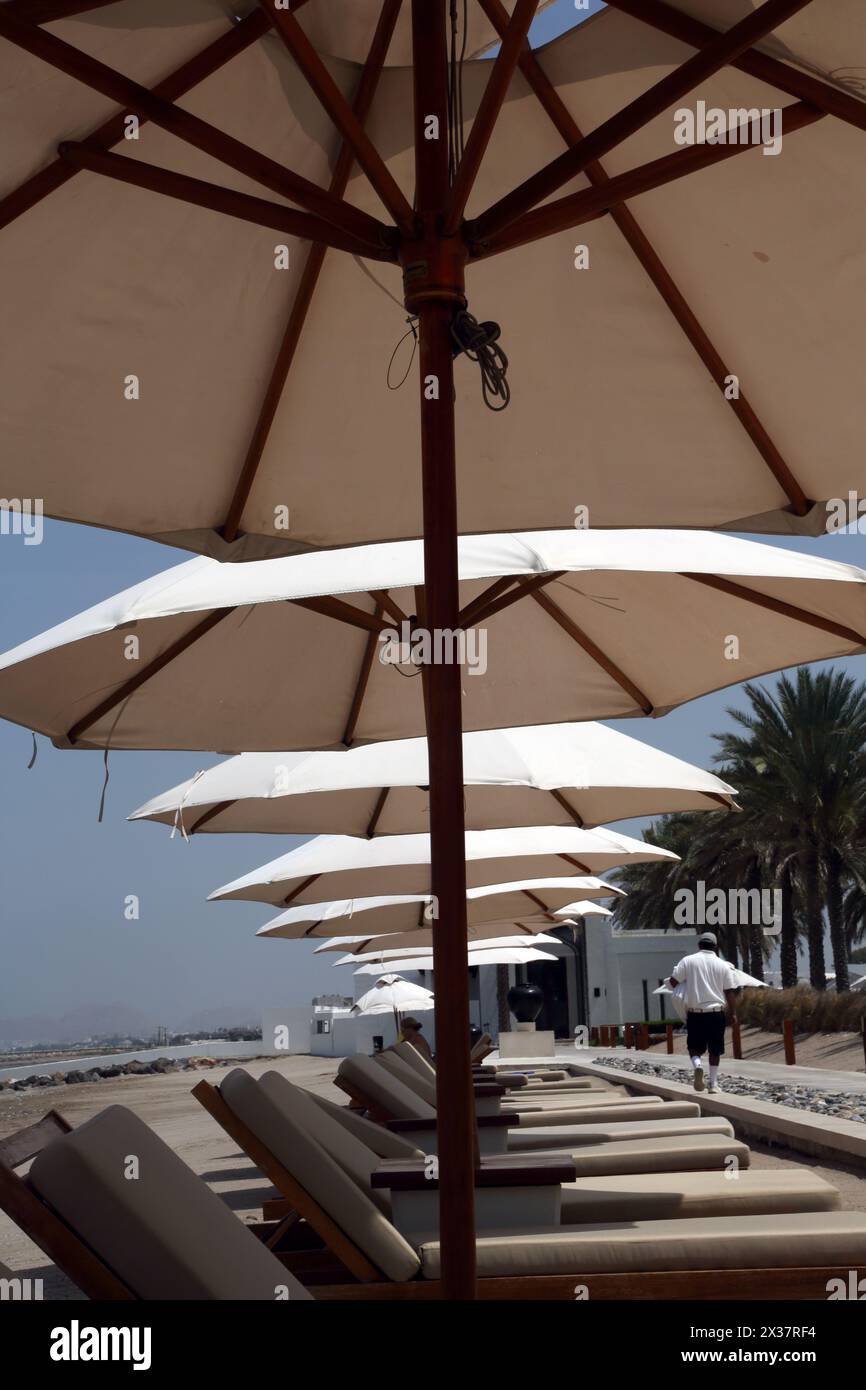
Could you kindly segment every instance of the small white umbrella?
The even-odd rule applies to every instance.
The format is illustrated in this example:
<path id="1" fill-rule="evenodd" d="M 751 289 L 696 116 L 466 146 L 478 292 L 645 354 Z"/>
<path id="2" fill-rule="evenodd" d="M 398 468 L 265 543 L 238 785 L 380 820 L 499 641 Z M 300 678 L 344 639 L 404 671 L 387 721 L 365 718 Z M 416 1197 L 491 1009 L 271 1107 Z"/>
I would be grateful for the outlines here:
<path id="1" fill-rule="evenodd" d="M 432 899 L 429 893 L 362 897 L 292 906 L 259 929 L 257 935 L 287 939 L 303 939 L 325 936 L 343 936 L 362 940 L 374 934 L 423 930 L 434 921 Z M 595 876 L 544 877 L 492 884 L 470 889 L 467 893 L 467 913 L 469 928 L 492 922 L 542 913 L 548 919 L 557 907 L 578 891 L 590 897 L 623 897 L 624 891 Z M 359 937 L 355 928 L 364 924 L 370 927 L 364 937 Z M 368 912 L 376 912 L 375 920 L 364 919 Z"/>
<path id="2" fill-rule="evenodd" d="M 362 894 L 373 886 L 393 894 L 430 893 L 430 836 L 415 834 L 366 839 L 343 836 L 320 836 L 210 893 L 210 899 L 236 899 L 268 902 L 280 906 Z M 526 877 L 567 873 L 569 864 L 577 876 L 632 863 L 665 860 L 676 862 L 677 855 L 602 827 L 590 830 L 559 826 L 470 831 L 465 834 L 466 876 L 470 888 Z"/>
<path id="3" fill-rule="evenodd" d="M 389 973 L 381 975 L 372 988 L 359 998 L 351 1008 L 350 1014 L 357 1016 L 366 1016 L 390 1013 L 394 1015 L 395 1021 L 399 1029 L 399 1014 L 434 1009 L 434 997 L 432 992 L 417 984 L 404 980 L 398 974 Z"/>
<path id="4" fill-rule="evenodd" d="M 534 961 L 557 960 L 556 956 L 549 952 L 539 950 L 532 948 L 500 947 L 487 951 L 467 952 L 467 966 L 506 964 L 523 965 Z M 426 956 L 416 956 L 400 958 L 389 962 L 389 968 L 410 971 L 434 971 L 433 954 Z M 377 974 L 382 968 L 381 961 L 359 967 L 354 973 L 358 975 Z"/>
<path id="5" fill-rule="evenodd" d="M 734 789 L 713 775 L 598 722 L 586 722 L 476 731 L 463 735 L 466 829 L 483 829 L 536 823 L 597 825 L 623 818 L 733 806 Z M 241 832 L 294 834 L 331 833 L 374 835 L 427 830 L 429 773 L 427 739 L 415 738 L 366 745 L 342 751 L 245 753 L 205 770 L 146 803 L 129 817 L 180 827 L 184 834 Z"/>
<path id="6" fill-rule="evenodd" d="M 613 916 L 612 910 L 600 904 L 587 900 L 580 900 L 569 904 L 562 908 L 554 911 L 553 916 L 562 919 L 566 926 L 571 918 L 593 915 L 608 917 Z"/>

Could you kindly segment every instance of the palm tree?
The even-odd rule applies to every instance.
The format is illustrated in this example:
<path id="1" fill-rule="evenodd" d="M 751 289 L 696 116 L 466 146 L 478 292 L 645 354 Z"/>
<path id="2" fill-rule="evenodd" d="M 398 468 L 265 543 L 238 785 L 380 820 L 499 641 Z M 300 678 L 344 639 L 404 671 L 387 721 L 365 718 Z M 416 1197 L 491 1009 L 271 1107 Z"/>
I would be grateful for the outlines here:
<path id="1" fill-rule="evenodd" d="M 866 686 L 833 669 L 816 673 L 801 667 L 794 677 L 781 676 L 774 693 L 751 683 L 743 687 L 751 708 L 727 711 L 739 729 L 715 736 L 720 748 L 717 760 L 738 787 L 777 868 L 783 868 L 789 891 L 799 894 L 807 925 L 811 984 L 818 989 L 826 988 L 824 953 L 824 910 L 826 906 L 838 991 L 849 988 L 846 930 L 843 893 L 845 881 L 866 879 L 866 842 L 862 831 L 866 797 Z"/>

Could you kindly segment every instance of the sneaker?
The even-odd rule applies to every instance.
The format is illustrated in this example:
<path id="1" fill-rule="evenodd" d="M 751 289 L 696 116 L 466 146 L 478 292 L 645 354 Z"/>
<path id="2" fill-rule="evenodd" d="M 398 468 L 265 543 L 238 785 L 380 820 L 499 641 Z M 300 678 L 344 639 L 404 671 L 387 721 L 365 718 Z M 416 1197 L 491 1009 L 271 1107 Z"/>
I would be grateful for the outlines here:
<path id="1" fill-rule="evenodd" d="M 717 1081 L 709 1084 L 707 1089 L 709 1094 L 713 1094 L 719 1092 L 721 1088 L 720 1087 Z"/>
<path id="2" fill-rule="evenodd" d="M 700 1066 L 694 1069 L 694 1087 L 695 1091 L 702 1091 L 705 1089 L 704 1084 L 704 1072 L 703 1067 Z"/>

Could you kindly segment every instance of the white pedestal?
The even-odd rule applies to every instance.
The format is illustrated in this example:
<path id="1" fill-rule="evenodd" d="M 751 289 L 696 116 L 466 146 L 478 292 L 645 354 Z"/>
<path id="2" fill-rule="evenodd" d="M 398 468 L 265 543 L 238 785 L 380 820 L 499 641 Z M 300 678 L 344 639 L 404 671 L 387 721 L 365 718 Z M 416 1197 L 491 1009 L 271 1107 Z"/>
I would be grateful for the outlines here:
<path id="1" fill-rule="evenodd" d="M 543 1058 L 549 1060 L 555 1059 L 555 1035 L 553 1031 L 537 1031 L 532 1024 L 528 1028 L 518 1025 L 518 1030 L 511 1032 L 501 1032 L 498 1041 L 500 1059 L 516 1058 L 527 1059 Z"/>

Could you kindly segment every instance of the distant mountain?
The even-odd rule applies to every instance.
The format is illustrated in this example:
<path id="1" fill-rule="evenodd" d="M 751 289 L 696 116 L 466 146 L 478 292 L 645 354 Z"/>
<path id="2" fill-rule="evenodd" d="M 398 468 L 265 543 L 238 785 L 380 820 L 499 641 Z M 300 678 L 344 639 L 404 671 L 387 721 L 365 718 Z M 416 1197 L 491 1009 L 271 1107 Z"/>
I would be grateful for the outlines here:
<path id="1" fill-rule="evenodd" d="M 250 1025 L 258 1026 L 261 1022 L 262 1006 L 259 1004 L 243 1005 L 228 1005 L 198 1010 L 182 1019 L 173 1029 L 177 1032 L 193 1032 L 217 1030 L 223 1028 L 235 1028 Z"/>
<path id="2" fill-rule="evenodd" d="M 123 1004 L 84 1004 L 61 1015 L 36 1015 L 0 1018 L 0 1045 L 6 1046 L 25 1043 L 59 1044 L 80 1042 L 86 1038 L 112 1035 L 146 1037 L 155 1031 L 156 1021 L 140 1010 Z"/>

